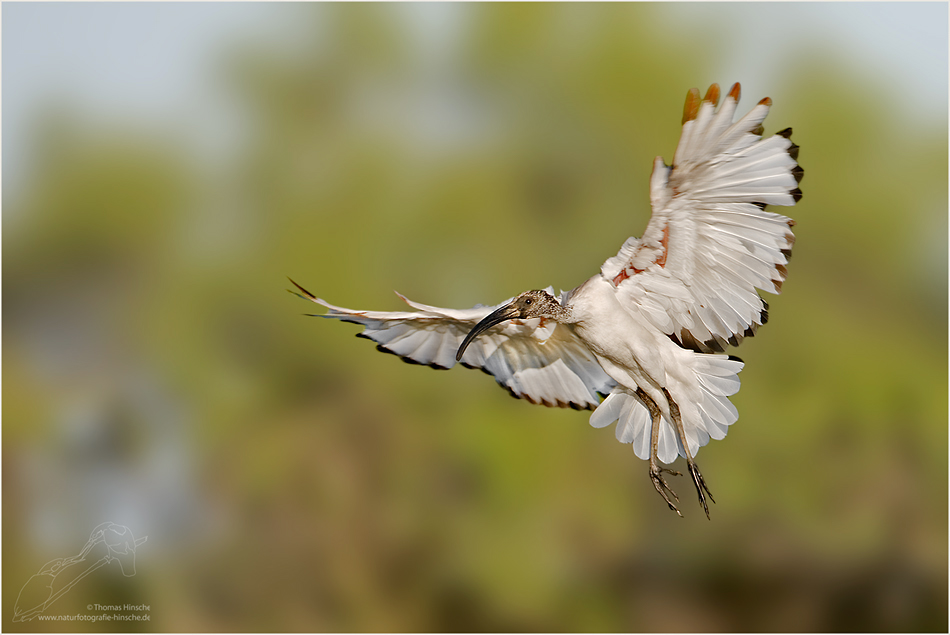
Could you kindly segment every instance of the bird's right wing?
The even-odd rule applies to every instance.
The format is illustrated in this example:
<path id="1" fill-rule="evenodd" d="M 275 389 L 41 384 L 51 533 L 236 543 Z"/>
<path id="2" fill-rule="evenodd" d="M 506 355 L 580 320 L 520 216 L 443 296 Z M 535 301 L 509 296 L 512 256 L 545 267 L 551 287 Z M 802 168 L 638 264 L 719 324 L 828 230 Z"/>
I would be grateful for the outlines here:
<path id="1" fill-rule="evenodd" d="M 462 366 L 480 369 L 492 375 L 511 395 L 536 404 L 594 410 L 600 403 L 598 393 L 606 395 L 616 385 L 605 373 L 587 346 L 576 337 L 569 327 L 548 320 L 531 319 L 509 321 L 490 329 L 471 343 L 461 359 Z M 360 311 L 334 306 L 315 296 L 294 283 L 302 293 L 297 295 L 326 307 L 329 312 L 316 316 L 361 324 L 365 330 L 356 335 L 375 341 L 379 351 L 395 354 L 407 362 L 443 369 L 454 367 L 456 353 L 464 338 L 475 325 L 494 310 L 508 303 L 510 299 L 496 306 L 480 306 L 464 310 L 439 308 L 417 303 L 396 294 L 417 311 L 405 312 Z"/>
<path id="2" fill-rule="evenodd" d="M 717 111 L 719 87 L 714 84 L 703 100 L 694 88 L 687 97 L 682 134 L 670 168 L 657 156 L 651 180 L 652 216 L 642 238 L 628 238 L 617 255 L 604 262 L 601 274 L 616 287 L 618 298 L 630 312 L 635 312 L 685 346 L 703 352 L 721 352 L 750 335 L 767 320 L 767 305 L 755 288 L 778 294 L 781 289 L 794 240 L 792 219 L 766 210 L 766 205 L 792 206 L 802 197 L 798 184 L 804 173 L 797 163 L 798 147 L 790 140 L 791 128 L 762 139 L 762 125 L 772 102 L 766 97 L 736 123 L 733 119 L 739 97 L 739 84 L 735 84 Z"/>

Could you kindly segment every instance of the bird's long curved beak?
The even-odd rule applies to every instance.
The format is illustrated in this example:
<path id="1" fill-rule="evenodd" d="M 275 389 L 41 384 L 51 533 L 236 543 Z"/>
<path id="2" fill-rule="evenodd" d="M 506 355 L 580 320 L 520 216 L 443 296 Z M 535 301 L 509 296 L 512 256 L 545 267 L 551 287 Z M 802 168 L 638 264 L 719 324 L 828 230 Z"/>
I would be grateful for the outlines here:
<path id="1" fill-rule="evenodd" d="M 519 311 L 512 302 L 497 309 L 477 323 L 471 330 L 465 338 L 459 348 L 456 357 L 456 361 L 460 361 L 465 351 L 474 339 L 487 330 L 502 322 L 519 317 Z"/>

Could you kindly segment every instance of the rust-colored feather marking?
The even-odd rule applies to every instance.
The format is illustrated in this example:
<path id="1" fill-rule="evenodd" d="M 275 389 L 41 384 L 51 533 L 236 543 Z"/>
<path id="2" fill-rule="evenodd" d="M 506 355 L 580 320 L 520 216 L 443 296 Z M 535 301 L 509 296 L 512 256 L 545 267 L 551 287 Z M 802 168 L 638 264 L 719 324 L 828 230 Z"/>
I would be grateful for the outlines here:
<path id="1" fill-rule="evenodd" d="M 669 235 L 669 224 L 663 227 L 663 234 L 660 243 L 661 247 L 661 251 L 651 264 L 657 264 L 659 267 L 664 268 L 667 260 Z M 640 269 L 632 266 L 628 263 L 614 278 L 612 282 L 615 287 L 619 286 L 623 281 L 630 277 L 628 269 L 632 270 L 633 274 L 639 274 L 647 269 Z"/>
<path id="2" fill-rule="evenodd" d="M 668 251 L 669 229 L 669 225 L 666 225 L 663 230 L 663 237 L 661 240 L 662 252 L 656 260 L 655 262 L 662 268 L 664 268 L 666 263 Z"/>
<path id="3" fill-rule="evenodd" d="M 764 105 L 770 107 L 772 106 L 772 101 L 769 97 L 765 97 L 757 104 L 760 105 Z"/>
<path id="4" fill-rule="evenodd" d="M 692 88 L 688 92 L 684 107 L 684 111 L 683 115 L 682 124 L 694 120 L 698 116 L 699 108 L 701 103 L 700 98 L 700 94 L 697 88 Z"/>
<path id="5" fill-rule="evenodd" d="M 709 88 L 703 100 L 703 101 L 712 103 L 714 106 L 718 106 L 720 98 L 720 88 L 718 84 L 714 82 Z"/>
<path id="6" fill-rule="evenodd" d="M 741 86 L 738 82 L 733 85 L 728 94 L 728 96 L 735 100 L 737 102 L 739 101 L 741 92 Z"/>
<path id="7" fill-rule="evenodd" d="M 293 280 L 288 277 L 288 280 L 302 292 L 306 299 L 314 300 L 317 298 L 313 294 L 298 284 Z M 288 290 L 292 294 L 300 296 L 300 294 L 294 291 Z"/>
<path id="8" fill-rule="evenodd" d="M 785 239 L 788 244 L 787 248 L 780 251 L 785 256 L 786 260 L 790 260 L 795 242 L 795 237 L 793 233 L 789 232 L 785 234 Z M 790 222 L 788 227 L 791 227 L 794 223 Z"/>

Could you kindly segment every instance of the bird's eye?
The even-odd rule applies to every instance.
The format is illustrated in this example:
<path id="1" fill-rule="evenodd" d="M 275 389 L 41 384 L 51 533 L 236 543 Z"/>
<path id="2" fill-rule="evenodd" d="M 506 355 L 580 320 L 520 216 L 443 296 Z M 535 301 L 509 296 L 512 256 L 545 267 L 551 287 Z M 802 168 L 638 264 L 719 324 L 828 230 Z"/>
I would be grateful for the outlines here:
<path id="1" fill-rule="evenodd" d="M 532 303 L 532 299 L 531 298 L 527 298 L 525 301 L 525 302 L 526 305 L 530 305 Z"/>

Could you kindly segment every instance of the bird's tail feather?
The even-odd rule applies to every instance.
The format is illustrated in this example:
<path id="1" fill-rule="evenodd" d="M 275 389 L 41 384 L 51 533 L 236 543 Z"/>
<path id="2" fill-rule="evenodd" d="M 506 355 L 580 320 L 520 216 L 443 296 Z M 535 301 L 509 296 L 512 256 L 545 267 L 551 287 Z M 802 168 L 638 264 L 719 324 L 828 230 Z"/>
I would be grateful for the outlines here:
<path id="1" fill-rule="evenodd" d="M 724 439 L 730 425 L 738 419 L 738 412 L 728 398 L 739 390 L 740 382 L 738 375 L 744 364 L 738 358 L 722 355 L 696 354 L 694 369 L 701 397 L 692 405 L 679 403 L 690 452 L 693 456 L 712 439 Z M 644 460 L 650 460 L 652 423 L 649 411 L 641 399 L 633 392 L 621 386 L 617 386 L 591 415 L 590 424 L 594 427 L 601 428 L 617 422 L 615 433 L 620 443 L 632 443 L 636 456 Z M 667 417 L 662 416 L 658 438 L 657 455 L 660 461 L 667 464 L 672 463 L 677 457 L 686 455 L 674 427 Z"/>

